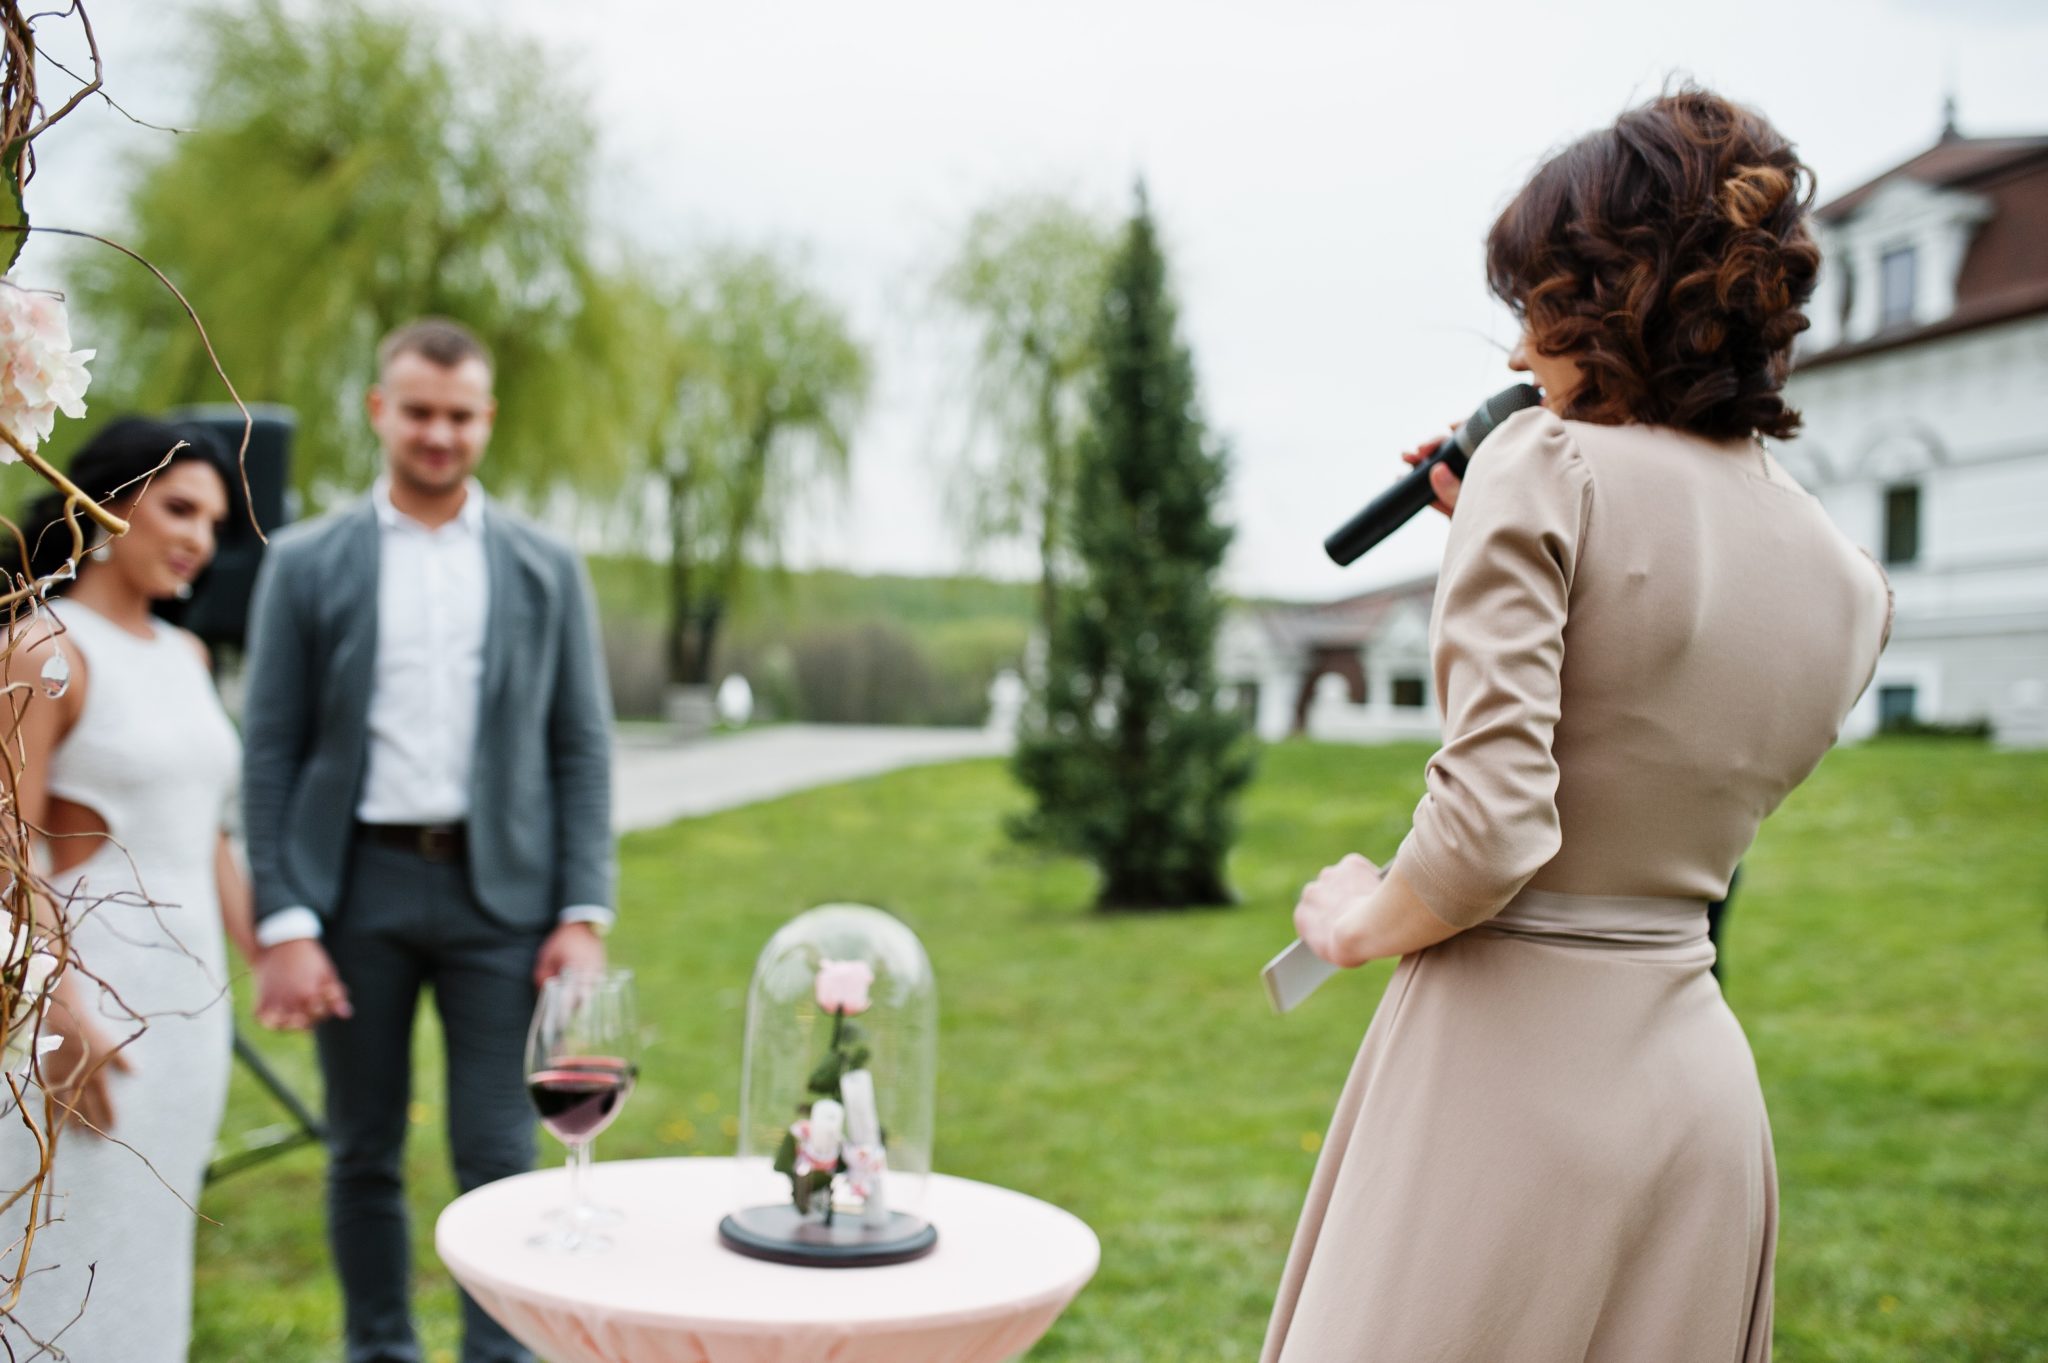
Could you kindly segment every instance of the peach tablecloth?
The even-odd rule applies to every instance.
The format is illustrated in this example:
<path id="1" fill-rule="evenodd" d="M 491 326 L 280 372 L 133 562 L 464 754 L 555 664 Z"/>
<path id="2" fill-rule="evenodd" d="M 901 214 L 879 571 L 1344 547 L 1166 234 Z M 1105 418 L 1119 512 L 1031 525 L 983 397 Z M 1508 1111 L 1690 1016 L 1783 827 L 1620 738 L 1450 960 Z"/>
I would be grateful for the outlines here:
<path id="1" fill-rule="evenodd" d="M 568 1196 L 564 1170 L 534 1172 L 485 1186 L 454 1201 L 437 1221 L 436 1250 L 453 1275 L 508 1330 L 550 1363 L 994 1363 L 1015 1357 L 1035 1343 L 1092 1276 L 1099 1261 L 1099 1241 L 1084 1223 L 1061 1209 L 1009 1190 L 943 1175 L 931 1176 L 922 1211 L 940 1232 L 937 1250 L 914 1263 L 865 1269 L 807 1269 L 770 1264 L 736 1255 L 718 1243 L 717 1222 L 729 1211 L 786 1197 L 788 1183 L 760 1163 L 696 1158 L 603 1163 L 592 1170 L 592 1197 L 626 1212 L 625 1221 L 606 1229 L 615 1246 L 602 1255 L 566 1256 L 531 1247 L 527 1240 Z"/>

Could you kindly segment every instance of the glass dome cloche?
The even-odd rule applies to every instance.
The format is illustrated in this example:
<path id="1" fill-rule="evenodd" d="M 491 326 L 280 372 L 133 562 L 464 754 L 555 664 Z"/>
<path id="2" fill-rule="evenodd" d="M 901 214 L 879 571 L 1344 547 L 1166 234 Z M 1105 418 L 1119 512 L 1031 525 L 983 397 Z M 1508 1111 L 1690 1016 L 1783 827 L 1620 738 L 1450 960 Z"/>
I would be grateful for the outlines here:
<path id="1" fill-rule="evenodd" d="M 726 1217 L 719 1230 L 728 1249 L 781 1263 L 844 1267 L 903 1262 L 930 1252 L 937 1232 L 921 1215 L 932 1164 L 938 1013 L 936 981 L 924 946 L 908 926 L 882 909 L 853 904 L 829 904 L 803 912 L 775 933 L 757 959 L 748 999 L 738 1143 L 743 1199 L 758 1202 Z"/>

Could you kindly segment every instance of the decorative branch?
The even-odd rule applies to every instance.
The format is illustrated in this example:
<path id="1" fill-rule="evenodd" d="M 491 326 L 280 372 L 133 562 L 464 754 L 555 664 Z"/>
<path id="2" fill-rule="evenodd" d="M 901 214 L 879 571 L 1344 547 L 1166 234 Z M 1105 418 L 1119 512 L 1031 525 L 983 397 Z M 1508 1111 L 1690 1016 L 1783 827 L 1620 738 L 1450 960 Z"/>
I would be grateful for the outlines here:
<path id="1" fill-rule="evenodd" d="M 89 1123 L 76 1108 L 80 1086 L 149 1027 L 150 1018 L 123 1002 L 117 987 L 94 975 L 73 954 L 72 929 L 111 898 L 155 909 L 144 894 L 72 900 L 36 870 L 35 843 L 51 836 L 33 824 L 18 801 L 29 756 L 22 741 L 23 716 L 37 689 L 32 683 L 0 683 L 0 902 L 10 934 L 0 950 L 0 1102 L 13 1101 L 11 1117 L 27 1128 L 39 1157 L 33 1175 L 17 1189 L 0 1189 L 0 1215 L 27 1214 L 22 1232 L 0 1251 L 10 1271 L 0 1271 L 0 1348 L 10 1358 L 39 1228 L 49 1219 L 49 1181 L 62 1127 L 72 1122 L 125 1149 L 156 1172 L 142 1153 Z M 240 451 L 244 494 L 250 492 L 245 459 L 253 423 L 190 303 L 162 272 L 135 251 L 87 231 L 30 227 L 20 192 L 35 174 L 34 141 L 93 96 L 133 120 L 104 90 L 101 49 L 82 0 L 28 14 L 18 0 L 0 0 L 0 206 L 4 268 L 11 269 L 32 229 L 91 240 L 138 261 L 175 297 L 200 336 L 214 369 L 245 419 Z M 0 423 L 0 459 L 7 450 L 61 494 L 70 550 L 59 570 L 40 577 L 26 570 L 0 593 L 0 674 L 32 633 L 22 625 L 43 615 L 52 589 L 74 575 L 86 548 L 85 517 L 111 536 L 125 535 L 130 524 L 97 502 L 37 451 L 58 410 L 78 416 L 88 376 L 47 303 L 15 299 L 0 365 L 25 362 L 39 371 L 39 382 L 8 382 L 8 420 Z M 44 1075 L 45 1026 L 58 982 L 74 975 L 110 1010 L 134 1024 L 130 1034 L 61 1077 Z M 37 22 L 77 23 L 90 57 L 89 79 L 39 52 Z M 37 61 L 49 61 L 80 86 L 48 113 L 37 96 Z M 0 544 L 10 535 L 25 566 L 32 556 L 19 528 L 0 516 Z M 63 675 L 45 673 L 43 685 L 62 690 Z M 170 947 L 193 954 L 166 929 Z M 30 1340 L 40 1353 L 52 1351 L 51 1341 Z M 87 1298 L 94 1275 L 87 1267 Z"/>
<path id="2" fill-rule="evenodd" d="M 74 3 L 64 11 L 54 11 L 31 17 L 77 18 L 87 43 L 94 75 L 65 103 L 21 135 L 24 141 L 31 141 L 70 113 L 89 96 L 101 90 L 103 81 L 103 69 L 97 42 L 89 18 L 81 5 Z M 29 87 L 30 103 L 33 108 L 33 77 L 31 73 Z M 32 35 L 29 42 L 30 52 L 34 52 Z M 22 23 L 26 29 L 32 19 Z"/>
<path id="3" fill-rule="evenodd" d="M 119 536 L 127 533 L 130 523 L 108 511 L 90 498 L 71 481 L 68 476 L 49 463 L 31 446 L 22 441 L 4 425 L 0 423 L 0 438 L 30 467 L 67 496 L 66 516 L 68 521 L 75 509 L 82 509 L 109 534 Z M 73 532 L 76 537 L 77 531 L 74 521 Z"/>

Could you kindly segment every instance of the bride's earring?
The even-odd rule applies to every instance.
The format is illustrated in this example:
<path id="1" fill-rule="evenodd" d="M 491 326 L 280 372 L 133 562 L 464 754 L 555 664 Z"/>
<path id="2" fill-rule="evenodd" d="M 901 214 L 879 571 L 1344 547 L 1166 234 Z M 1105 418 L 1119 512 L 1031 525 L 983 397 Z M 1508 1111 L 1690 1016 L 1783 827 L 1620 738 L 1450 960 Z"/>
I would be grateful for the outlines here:
<path id="1" fill-rule="evenodd" d="M 89 556 L 93 561 L 101 563 L 110 562 L 113 556 L 111 541 L 107 541 L 92 550 Z"/>
<path id="2" fill-rule="evenodd" d="M 194 589 L 192 583 L 187 582 L 179 584 L 175 590 L 175 597 L 180 600 L 190 600 L 194 594 Z"/>
<path id="3" fill-rule="evenodd" d="M 60 641 L 61 629 L 52 629 L 50 635 L 52 651 L 39 672 L 44 694 L 53 701 L 67 693 L 71 677 L 71 668 Z M 48 618 L 45 614 L 47 604 L 42 592 L 38 591 L 32 599 L 32 617 L 47 623 Z"/>

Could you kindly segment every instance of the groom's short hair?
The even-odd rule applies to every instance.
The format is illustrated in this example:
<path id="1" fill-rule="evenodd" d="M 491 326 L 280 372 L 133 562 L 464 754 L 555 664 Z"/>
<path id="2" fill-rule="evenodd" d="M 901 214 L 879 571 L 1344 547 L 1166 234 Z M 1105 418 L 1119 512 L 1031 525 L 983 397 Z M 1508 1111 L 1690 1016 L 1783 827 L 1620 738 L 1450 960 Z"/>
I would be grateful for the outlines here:
<path id="1" fill-rule="evenodd" d="M 377 356 L 380 373 L 399 357 L 406 354 L 417 354 L 441 367 L 452 368 L 472 358 L 479 360 L 489 369 L 494 371 L 495 365 L 490 351 L 474 333 L 460 323 L 446 317 L 428 316 L 405 324 L 391 331 L 378 345 Z"/>

